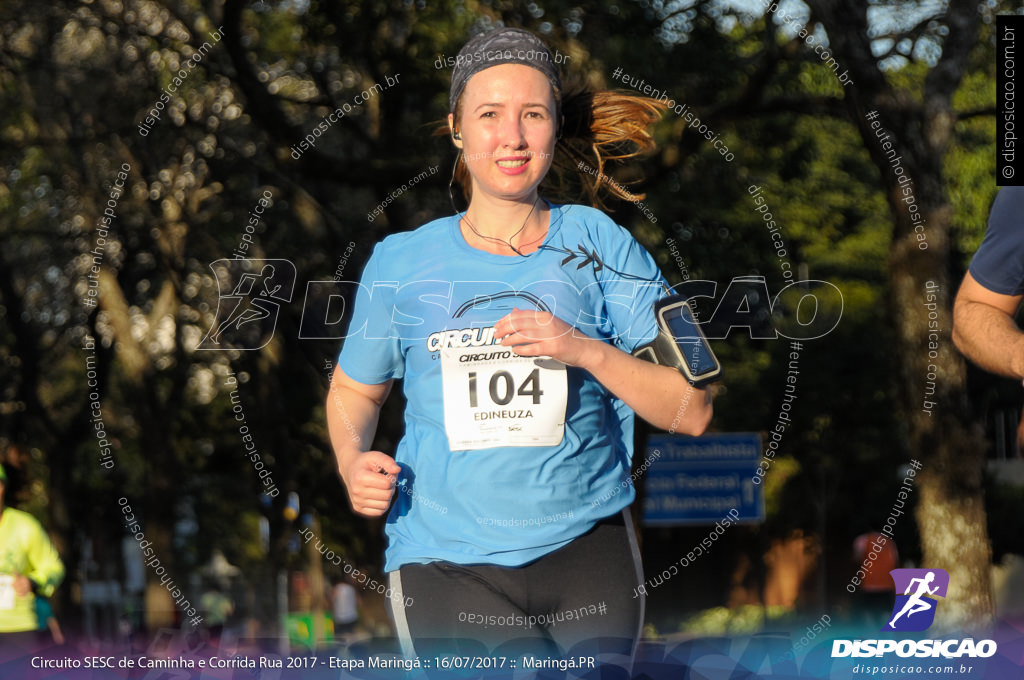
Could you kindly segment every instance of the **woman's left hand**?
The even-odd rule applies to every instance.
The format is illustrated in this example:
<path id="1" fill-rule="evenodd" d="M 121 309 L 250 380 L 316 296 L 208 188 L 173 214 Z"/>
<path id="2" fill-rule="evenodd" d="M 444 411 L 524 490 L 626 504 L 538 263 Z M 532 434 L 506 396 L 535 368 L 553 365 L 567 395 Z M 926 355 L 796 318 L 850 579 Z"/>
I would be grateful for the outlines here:
<path id="1" fill-rule="evenodd" d="M 500 339 L 503 346 L 512 347 L 515 353 L 522 356 L 549 356 L 568 365 L 585 367 L 603 343 L 585 334 L 549 312 L 515 309 L 500 320 L 494 326 L 495 337 Z"/>
<path id="2" fill-rule="evenodd" d="M 13 585 L 16 595 L 20 597 L 26 596 L 31 590 L 31 581 L 25 576 L 20 574 L 15 577 Z"/>

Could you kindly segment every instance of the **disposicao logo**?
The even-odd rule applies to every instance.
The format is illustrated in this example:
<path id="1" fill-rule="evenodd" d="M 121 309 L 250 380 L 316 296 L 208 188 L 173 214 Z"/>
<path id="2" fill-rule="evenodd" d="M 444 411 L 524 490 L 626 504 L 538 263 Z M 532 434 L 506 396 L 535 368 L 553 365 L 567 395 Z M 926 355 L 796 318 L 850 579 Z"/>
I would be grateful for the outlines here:
<path id="1" fill-rule="evenodd" d="M 885 632 L 918 632 L 926 630 L 933 624 L 938 602 L 936 597 L 945 598 L 949 585 L 949 573 L 941 569 L 897 569 L 889 571 L 896 588 L 895 602 L 887 624 L 881 630 Z M 880 639 L 856 640 L 834 640 L 831 652 L 831 657 L 880 657 L 888 653 L 895 653 L 901 657 L 940 657 L 949 658 L 962 657 L 985 658 L 993 656 L 998 649 L 995 641 L 987 639 L 976 642 L 971 638 L 961 639 L 932 639 L 910 640 Z"/>
<path id="2" fill-rule="evenodd" d="M 933 596 L 945 598 L 949 584 L 949 575 L 944 569 L 894 569 L 890 573 L 895 585 L 897 595 L 890 619 L 883 631 L 915 632 L 927 630 L 933 623 L 938 602 Z"/>
<path id="3" fill-rule="evenodd" d="M 210 330 L 197 347 L 198 350 L 221 350 L 232 349 L 244 351 L 257 350 L 269 343 L 275 329 L 281 305 L 291 301 L 296 279 L 296 268 L 290 261 L 282 259 L 228 259 L 224 258 L 210 264 L 218 282 L 219 296 L 217 312 Z"/>

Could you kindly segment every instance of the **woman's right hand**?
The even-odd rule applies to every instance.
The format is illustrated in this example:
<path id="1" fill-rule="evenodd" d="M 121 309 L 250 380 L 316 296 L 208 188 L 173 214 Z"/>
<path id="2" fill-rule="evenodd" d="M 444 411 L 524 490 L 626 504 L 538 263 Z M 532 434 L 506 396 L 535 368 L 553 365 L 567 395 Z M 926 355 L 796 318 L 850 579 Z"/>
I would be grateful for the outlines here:
<path id="1" fill-rule="evenodd" d="M 390 505 L 394 493 L 397 476 L 401 471 L 401 467 L 387 454 L 377 451 L 366 451 L 354 457 L 345 469 L 339 470 L 347 490 L 351 506 L 356 513 L 370 517 L 377 517 L 386 513 Z"/>

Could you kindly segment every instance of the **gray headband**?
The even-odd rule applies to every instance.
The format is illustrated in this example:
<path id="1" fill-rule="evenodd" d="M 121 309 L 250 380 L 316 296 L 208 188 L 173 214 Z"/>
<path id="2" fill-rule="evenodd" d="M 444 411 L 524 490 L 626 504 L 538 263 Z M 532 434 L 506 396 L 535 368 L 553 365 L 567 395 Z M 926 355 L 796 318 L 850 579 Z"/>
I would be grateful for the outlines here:
<path id="1" fill-rule="evenodd" d="M 458 54 L 452 74 L 449 102 L 451 112 L 454 112 L 457 100 L 472 76 L 490 67 L 505 64 L 520 64 L 532 67 L 544 74 L 554 88 L 560 88 L 560 78 L 551 52 L 541 40 L 526 30 L 514 28 L 499 28 L 492 31 L 477 35 L 465 44 Z"/>

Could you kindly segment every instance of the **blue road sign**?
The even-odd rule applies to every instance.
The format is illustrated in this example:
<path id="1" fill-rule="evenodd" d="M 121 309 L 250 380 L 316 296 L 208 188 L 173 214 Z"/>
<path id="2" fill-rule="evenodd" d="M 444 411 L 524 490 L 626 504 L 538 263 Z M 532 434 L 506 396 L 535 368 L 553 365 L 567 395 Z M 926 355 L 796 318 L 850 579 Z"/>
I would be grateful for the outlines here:
<path id="1" fill-rule="evenodd" d="M 754 484 L 753 479 L 762 454 L 760 435 L 756 433 L 714 433 L 698 437 L 675 435 L 654 435 L 649 437 L 646 451 L 650 466 L 646 473 L 643 523 L 660 525 L 713 524 L 734 508 L 738 511 L 740 522 L 762 522 L 764 518 L 763 484 Z"/>

